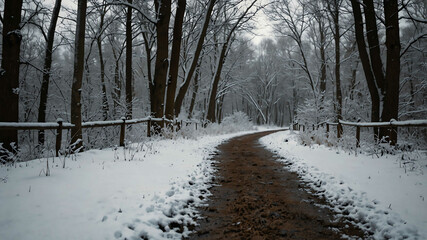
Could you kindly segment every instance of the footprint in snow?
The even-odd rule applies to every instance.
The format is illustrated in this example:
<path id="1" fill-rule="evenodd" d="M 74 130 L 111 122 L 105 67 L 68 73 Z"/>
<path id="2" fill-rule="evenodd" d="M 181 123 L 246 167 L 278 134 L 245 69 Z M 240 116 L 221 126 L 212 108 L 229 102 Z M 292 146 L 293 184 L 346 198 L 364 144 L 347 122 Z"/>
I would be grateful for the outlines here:
<path id="1" fill-rule="evenodd" d="M 122 235 L 121 231 L 117 231 L 114 233 L 114 237 L 117 239 L 121 237 L 122 237 Z"/>

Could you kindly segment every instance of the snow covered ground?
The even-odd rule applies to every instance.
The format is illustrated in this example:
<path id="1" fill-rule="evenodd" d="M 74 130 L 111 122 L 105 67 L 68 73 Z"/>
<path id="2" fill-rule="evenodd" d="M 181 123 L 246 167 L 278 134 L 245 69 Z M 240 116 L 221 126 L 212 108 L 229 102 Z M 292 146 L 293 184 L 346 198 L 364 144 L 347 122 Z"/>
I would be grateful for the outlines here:
<path id="1" fill-rule="evenodd" d="M 51 176 L 45 177 L 47 158 L 17 164 L 13 167 L 0 166 L 0 239 L 4 240 L 21 239 L 142 239 L 161 239 L 170 238 L 179 239 L 190 232 L 187 226 L 194 224 L 193 218 L 197 215 L 195 208 L 210 193 L 207 189 L 213 172 L 209 155 L 212 154 L 218 144 L 231 137 L 244 134 L 244 132 L 217 136 L 205 136 L 195 139 L 155 140 L 133 145 L 127 149 L 120 148 L 114 149 L 92 150 L 79 154 L 75 157 L 65 159 L 65 168 L 62 169 L 64 158 L 48 158 Z"/>
<path id="2" fill-rule="evenodd" d="M 321 145 L 305 146 L 298 144 L 297 134 L 288 131 L 276 133 L 265 137 L 259 141 L 265 146 L 280 155 L 287 168 L 298 173 L 305 182 L 319 195 L 326 198 L 340 215 L 354 219 L 361 228 L 372 233 L 375 239 L 427 239 L 427 158 L 425 154 L 410 168 L 404 168 L 399 156 L 386 155 L 382 157 L 373 156 L 348 154 L 343 151 Z"/>

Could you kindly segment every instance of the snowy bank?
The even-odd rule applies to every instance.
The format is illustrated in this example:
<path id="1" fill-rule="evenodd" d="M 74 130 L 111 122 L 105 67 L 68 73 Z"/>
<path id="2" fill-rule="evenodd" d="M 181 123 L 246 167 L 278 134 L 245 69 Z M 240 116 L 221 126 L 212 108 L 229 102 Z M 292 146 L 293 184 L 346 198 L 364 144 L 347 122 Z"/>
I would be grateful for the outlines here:
<path id="1" fill-rule="evenodd" d="M 12 167 L 0 166 L 0 240 L 17 239 L 140 239 L 151 239 L 180 238 L 188 235 L 192 230 L 187 228 L 195 224 L 194 219 L 197 215 L 195 207 L 201 204 L 208 195 L 209 184 L 213 170 L 209 156 L 215 151 L 215 147 L 223 141 L 243 132 L 218 136 L 206 136 L 195 139 L 159 140 L 151 140 L 145 143 L 133 144 L 127 149 L 122 148 L 98 150 L 91 150 L 65 159 L 65 168 L 62 169 L 64 158 L 48 158 L 51 176 L 44 176 L 47 170 L 46 158 L 17 164 Z"/>
<path id="2" fill-rule="evenodd" d="M 398 156 L 388 155 L 381 157 L 360 154 L 357 156 L 348 154 L 337 149 L 319 145 L 305 146 L 298 144 L 296 134 L 288 131 L 276 133 L 265 137 L 259 141 L 265 146 L 280 155 L 287 168 L 299 174 L 303 180 L 314 190 L 316 194 L 327 199 L 339 215 L 355 220 L 356 224 L 373 235 L 374 239 L 427 239 L 427 177 L 425 173 L 427 169 L 427 159 L 423 156 L 410 171 L 403 166 Z"/>

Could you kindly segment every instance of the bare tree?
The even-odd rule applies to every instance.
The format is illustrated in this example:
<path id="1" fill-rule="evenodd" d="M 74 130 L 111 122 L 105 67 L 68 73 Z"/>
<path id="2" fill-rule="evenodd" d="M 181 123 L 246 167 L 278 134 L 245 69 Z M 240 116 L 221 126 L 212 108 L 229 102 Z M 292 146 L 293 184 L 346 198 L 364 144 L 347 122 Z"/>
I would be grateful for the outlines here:
<path id="1" fill-rule="evenodd" d="M 169 72 L 169 78 L 167 84 L 167 92 L 166 101 L 165 116 L 169 119 L 173 119 L 174 115 L 174 108 L 176 91 L 178 75 L 181 48 L 182 30 L 183 23 L 186 6 L 186 0 L 178 0 L 174 24 L 173 33 L 173 37 L 171 57 L 171 62 Z"/>
<path id="2" fill-rule="evenodd" d="M 206 11 L 200 34 L 198 40 L 196 48 L 194 52 L 192 61 L 184 82 L 182 85 L 181 85 L 175 100 L 175 116 L 178 116 L 180 114 L 182 103 L 187 92 L 192 78 L 197 66 L 199 60 L 200 54 L 202 50 L 206 35 L 209 24 L 214 6 L 217 0 L 210 0 Z"/>
<path id="3" fill-rule="evenodd" d="M 401 48 L 399 30 L 399 9 L 397 0 L 384 0 L 384 11 L 386 35 L 387 58 L 385 80 L 385 90 L 386 94 L 384 100 L 383 110 L 381 115 L 382 121 L 389 121 L 392 119 L 398 120 L 399 94 L 400 66 L 400 52 Z M 392 128 L 382 128 L 380 132 L 380 138 L 388 136 L 391 144 L 395 145 L 397 141 L 397 127 Z"/>
<path id="4" fill-rule="evenodd" d="M 388 121 L 398 118 L 399 94 L 400 58 L 400 45 L 398 7 L 397 0 L 384 0 L 384 11 L 386 35 L 387 61 L 385 79 L 382 70 L 383 66 L 381 61 L 379 49 L 378 33 L 376 27 L 376 18 L 372 0 L 364 0 L 365 10 L 366 28 L 369 33 L 367 37 L 370 51 L 370 59 L 366 49 L 366 45 L 364 37 L 363 20 L 359 1 L 351 0 L 355 25 L 356 39 L 361 60 L 371 97 L 372 102 L 371 115 L 371 120 L 375 122 L 379 121 L 380 107 L 380 101 L 383 102 L 382 106 L 381 121 Z M 397 140 L 397 128 L 381 128 L 379 139 L 388 138 L 391 144 L 395 144 Z M 380 96 L 384 96 L 381 100 Z"/>
<path id="5" fill-rule="evenodd" d="M 56 26 L 59 14 L 62 0 L 56 0 L 53 10 L 51 20 L 48 31 L 46 42 L 45 59 L 44 61 L 43 76 L 40 94 L 40 100 L 38 116 L 38 122 L 46 122 L 46 107 L 48 95 L 49 83 L 51 72 L 52 58 L 53 50 L 53 46 Z M 38 135 L 38 139 L 39 145 L 44 145 L 44 130 L 40 130 Z"/>
<path id="6" fill-rule="evenodd" d="M 126 118 L 131 120 L 132 116 L 132 100 L 133 96 L 132 79 L 132 55 L 133 57 L 132 50 L 132 7 L 128 6 L 126 17 L 126 82 L 126 110 L 127 108 L 126 114 Z M 132 0 L 128 0 L 128 4 L 132 4 Z"/>
<path id="7" fill-rule="evenodd" d="M 164 101 L 166 86 L 166 82 L 167 74 L 169 66 L 169 49 L 168 45 L 169 41 L 169 24 L 171 13 L 171 0 L 162 0 L 158 1 L 155 1 L 155 8 L 157 16 L 156 28 L 157 40 L 156 57 L 154 77 L 152 84 L 152 94 L 150 95 L 151 105 L 151 112 L 153 116 L 158 118 L 163 117 L 164 111 Z M 155 131 L 159 132 L 161 127 L 155 124 Z"/>
<path id="8" fill-rule="evenodd" d="M 332 31 L 334 40 L 335 50 L 335 76 L 336 98 L 336 120 L 338 121 L 342 119 L 342 100 L 341 77 L 341 59 L 340 40 L 341 36 L 340 29 L 340 8 L 343 0 L 334 0 L 332 1 L 327 1 L 328 12 L 332 19 Z M 340 137 L 343 130 L 341 125 L 339 125 L 337 130 Z"/>
<path id="9" fill-rule="evenodd" d="M 211 90 L 209 97 L 208 109 L 206 119 L 211 122 L 216 122 L 216 103 L 218 87 L 219 82 L 221 78 L 222 69 L 227 56 L 227 52 L 231 43 L 232 36 L 234 35 L 236 30 L 253 17 L 259 9 L 252 13 L 248 14 L 257 1 L 258 0 L 253 0 L 246 8 L 237 18 L 234 24 L 231 25 L 231 29 L 227 32 L 223 43 L 221 48 L 220 57 L 219 55 L 217 66 L 214 77 L 212 81 Z"/>
<path id="10" fill-rule="evenodd" d="M 309 13 L 309 6 L 300 2 L 294 9 L 289 0 L 275 0 L 270 7 L 268 12 L 271 18 L 275 21 L 281 22 L 275 26 L 276 31 L 286 36 L 288 36 L 297 43 L 298 50 L 301 60 L 291 59 L 297 66 L 299 66 L 306 75 L 307 82 L 312 92 L 313 98 L 317 99 L 319 91 L 317 87 L 318 83 L 314 77 L 311 69 L 309 65 L 309 62 L 305 44 L 304 43 L 304 34 L 310 28 L 309 21 L 310 16 Z M 283 27 L 283 22 L 286 27 Z"/>
<path id="11" fill-rule="evenodd" d="M 71 142 L 73 146 L 73 150 L 79 150 L 83 147 L 82 136 L 82 120 L 81 109 L 82 105 L 81 100 L 82 83 L 84 67 L 84 51 L 86 18 L 87 0 L 78 0 L 77 17 L 75 36 L 74 70 L 71 97 L 71 123 L 75 125 L 71 131 Z"/>
<path id="12" fill-rule="evenodd" d="M 20 31 L 22 0 L 5 0 L 3 22 L 2 58 L 1 62 L 0 77 L 0 122 L 19 122 L 19 81 L 20 49 L 22 36 Z M 0 142 L 6 150 L 13 152 L 17 150 L 18 144 L 18 134 L 17 130 L 3 130 L 0 135 Z M 4 153 L 0 153 L 0 156 L 4 156 L 7 158 L 8 155 Z"/>

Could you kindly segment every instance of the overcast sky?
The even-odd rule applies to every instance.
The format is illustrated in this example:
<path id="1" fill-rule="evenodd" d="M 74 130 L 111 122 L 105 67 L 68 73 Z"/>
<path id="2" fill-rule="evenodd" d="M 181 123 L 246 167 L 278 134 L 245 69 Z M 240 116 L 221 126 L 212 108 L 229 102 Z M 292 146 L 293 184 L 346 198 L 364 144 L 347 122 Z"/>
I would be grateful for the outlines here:
<path id="1" fill-rule="evenodd" d="M 270 22 L 268 18 L 265 14 L 264 11 L 259 11 L 255 17 L 254 22 L 255 22 L 255 26 L 256 28 L 252 31 L 256 35 L 254 36 L 250 36 L 248 37 L 253 37 L 252 41 L 256 44 L 260 43 L 264 38 L 273 38 L 273 30 Z M 76 0 L 62 0 L 62 5 L 67 7 L 68 8 L 72 8 L 76 9 L 77 5 Z M 45 2 L 52 6 L 52 9 L 55 1 L 55 0 L 45 0 Z M 259 3 L 263 3 L 268 2 L 268 0 L 259 0 Z"/>

